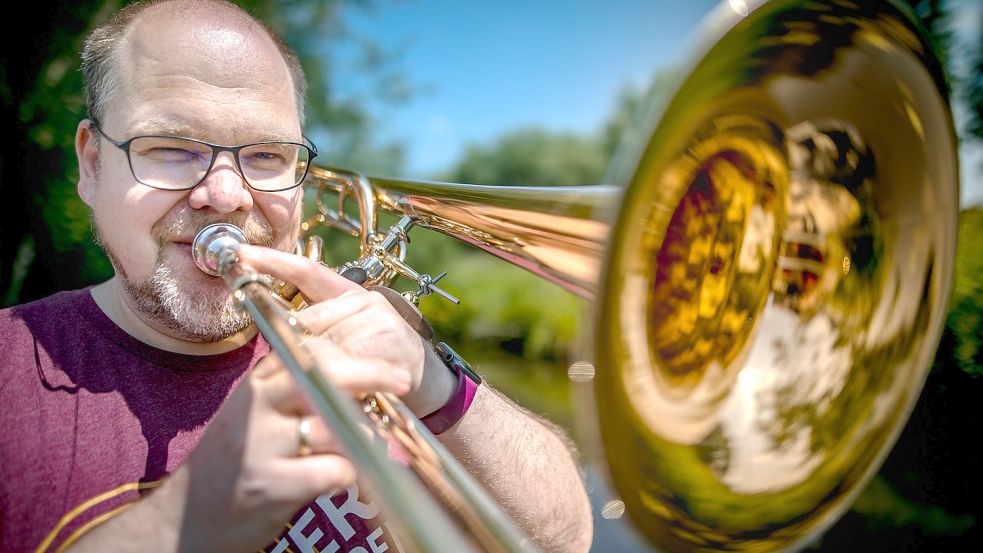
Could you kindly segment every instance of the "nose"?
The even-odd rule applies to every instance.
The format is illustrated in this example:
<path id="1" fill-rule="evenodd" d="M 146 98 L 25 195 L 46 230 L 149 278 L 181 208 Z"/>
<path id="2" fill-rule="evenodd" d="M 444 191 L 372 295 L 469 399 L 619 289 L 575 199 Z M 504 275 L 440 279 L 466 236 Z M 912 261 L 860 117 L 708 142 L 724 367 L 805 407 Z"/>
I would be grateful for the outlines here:
<path id="1" fill-rule="evenodd" d="M 203 181 L 195 188 L 191 192 L 188 199 L 191 207 L 195 209 L 205 209 L 210 208 L 219 213 L 231 213 L 238 210 L 249 211 L 253 205 L 253 198 L 251 192 L 238 170 L 232 152 L 220 152 L 213 165 Z"/>

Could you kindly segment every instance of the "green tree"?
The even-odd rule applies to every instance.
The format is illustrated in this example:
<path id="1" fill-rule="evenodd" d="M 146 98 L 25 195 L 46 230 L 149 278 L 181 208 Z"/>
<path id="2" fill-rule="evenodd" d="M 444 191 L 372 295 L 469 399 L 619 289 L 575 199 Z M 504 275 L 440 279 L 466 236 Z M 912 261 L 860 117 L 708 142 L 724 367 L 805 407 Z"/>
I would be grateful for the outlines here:
<path id="1" fill-rule="evenodd" d="M 592 137 L 584 137 L 571 133 L 558 133 L 536 128 L 527 128 L 507 133 L 488 146 L 472 145 L 467 148 L 462 158 L 449 173 L 447 180 L 475 184 L 516 185 L 571 185 L 594 184 L 599 182 L 606 162 L 599 141 Z"/>
<path id="2" fill-rule="evenodd" d="M 952 360 L 965 372 L 976 377 L 983 376 L 983 257 L 979 253 L 979 244 L 983 243 L 983 208 L 963 210 L 960 217 L 954 284 L 947 321 L 947 332 L 951 333 L 955 342 Z"/>
<path id="3" fill-rule="evenodd" d="M 983 33 L 982 31 L 974 46 L 975 51 L 969 73 L 966 77 L 965 97 L 969 105 L 971 116 L 967 131 L 978 139 L 983 139 Z M 980 21 L 980 28 L 983 29 L 983 21 Z"/>
<path id="4" fill-rule="evenodd" d="M 5 129 L 0 164 L 0 184 L 4 198 L 0 220 L 0 300 L 5 304 L 15 303 L 22 298 L 38 297 L 75 278 L 86 278 L 105 271 L 86 255 L 94 249 L 82 245 L 88 226 L 88 217 L 85 209 L 67 199 L 73 188 L 72 139 L 83 108 L 77 58 L 78 45 L 91 19 L 106 16 L 114 7 L 111 1 L 92 0 L 68 6 L 61 4 L 50 6 L 43 16 L 18 19 L 18 33 L 4 32 L 0 75 L 0 101 Z M 14 44 L 15 37 L 31 36 L 30 43 Z"/>
<path id="5" fill-rule="evenodd" d="M 952 49 L 953 34 L 950 23 L 951 17 L 948 2 L 944 0 L 905 0 L 928 31 L 945 69 L 950 69 L 950 53 Z"/>
<path id="6" fill-rule="evenodd" d="M 378 3 L 374 0 L 236 0 L 239 4 L 263 21 L 267 22 L 284 37 L 300 58 L 308 79 L 307 132 L 317 138 L 321 158 L 330 160 L 333 165 L 375 174 L 398 174 L 403 164 L 405 154 L 401 143 L 378 144 L 374 138 L 378 125 L 372 108 L 399 105 L 412 97 L 415 91 L 401 70 L 399 52 L 384 50 L 369 38 L 355 35 L 344 24 L 343 13 L 355 9 L 375 9 Z M 342 59 L 334 53 L 353 48 L 356 52 L 354 59 Z"/>

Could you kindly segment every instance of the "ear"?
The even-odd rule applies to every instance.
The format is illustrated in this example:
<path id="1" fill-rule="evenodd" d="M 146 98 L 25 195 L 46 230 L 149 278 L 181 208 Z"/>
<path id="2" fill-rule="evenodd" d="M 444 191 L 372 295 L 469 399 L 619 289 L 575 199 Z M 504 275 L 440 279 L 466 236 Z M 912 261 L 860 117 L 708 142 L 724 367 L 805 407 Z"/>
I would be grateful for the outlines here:
<path id="1" fill-rule="evenodd" d="M 85 119 L 78 124 L 75 140 L 75 146 L 79 169 L 79 178 L 77 189 L 80 199 L 92 208 L 95 196 L 95 189 L 96 167 L 98 163 L 98 149 L 97 142 L 99 138 L 90 128 L 92 121 Z"/>

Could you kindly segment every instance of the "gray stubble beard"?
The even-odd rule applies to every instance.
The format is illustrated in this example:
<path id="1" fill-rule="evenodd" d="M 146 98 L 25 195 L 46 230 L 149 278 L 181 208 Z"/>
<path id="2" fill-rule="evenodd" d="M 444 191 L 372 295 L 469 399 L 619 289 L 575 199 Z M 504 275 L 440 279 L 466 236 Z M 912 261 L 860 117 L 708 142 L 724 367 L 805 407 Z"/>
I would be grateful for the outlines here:
<path id="1" fill-rule="evenodd" d="M 137 283 L 130 279 L 116 255 L 106 242 L 94 215 L 91 222 L 96 243 L 103 249 L 113 266 L 117 277 L 128 296 L 131 305 L 153 323 L 169 330 L 178 338 L 196 342 L 212 342 L 230 337 L 247 328 L 252 322 L 251 316 L 238 304 L 218 277 L 208 277 L 207 288 L 194 295 L 190 287 L 181 284 L 165 260 L 166 248 L 174 237 L 179 236 L 183 228 L 199 229 L 207 224 L 220 221 L 210 220 L 193 212 L 191 218 L 196 221 L 189 223 L 176 220 L 167 225 L 154 225 L 153 232 L 158 244 L 158 256 L 151 275 L 144 281 Z M 241 227 L 249 239 L 249 243 L 271 247 L 274 241 L 272 229 L 244 217 L 229 218 L 225 221 Z"/>
<path id="2" fill-rule="evenodd" d="M 217 293 L 189 294 L 189 290 L 181 285 L 160 255 L 150 277 L 143 283 L 136 285 L 126 277 L 119 277 L 135 307 L 159 325 L 169 329 L 179 338 L 197 342 L 212 342 L 227 338 L 245 329 L 252 321 L 251 316 L 241 308 L 228 291 L 224 289 Z"/>

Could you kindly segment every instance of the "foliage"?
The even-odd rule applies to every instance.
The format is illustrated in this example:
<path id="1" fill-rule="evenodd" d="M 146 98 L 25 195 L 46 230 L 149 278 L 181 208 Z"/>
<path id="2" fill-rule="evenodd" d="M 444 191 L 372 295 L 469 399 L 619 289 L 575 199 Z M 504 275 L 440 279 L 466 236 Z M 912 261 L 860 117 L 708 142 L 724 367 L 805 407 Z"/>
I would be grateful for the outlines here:
<path id="1" fill-rule="evenodd" d="M 565 359 L 575 340 L 586 309 L 585 303 L 572 294 L 531 274 L 481 252 L 465 252 L 444 268 L 451 270 L 444 285 L 463 300 L 459 307 L 434 297 L 423 304 L 423 310 L 439 334 L 456 343 L 499 345 L 528 359 Z"/>
<path id="2" fill-rule="evenodd" d="M 965 95 L 972 114 L 967 129 L 969 133 L 979 139 L 983 139 L 983 31 L 974 46 L 975 50 L 970 71 L 965 80 Z M 982 20 L 979 27 L 983 28 Z"/>
<path id="3" fill-rule="evenodd" d="M 31 48 L 9 45 L 2 48 L 4 59 L 0 80 L 2 116 L 7 126 L 4 136 L 3 162 L 0 166 L 0 182 L 4 187 L 5 204 L 0 222 L 0 242 L 3 246 L 0 258 L 0 288 L 4 303 L 13 303 L 100 278 L 108 275 L 108 265 L 88 238 L 88 212 L 75 193 L 76 171 L 73 144 L 76 126 L 84 111 L 77 52 L 91 21 L 104 19 L 120 4 L 111 0 L 90 0 L 72 4 L 51 6 L 45 17 L 22 19 L 17 37 L 32 36 Z"/>
<path id="4" fill-rule="evenodd" d="M 917 525 L 927 534 L 958 535 L 964 532 L 974 524 L 973 517 L 968 515 L 954 515 L 937 506 L 913 502 L 900 495 L 885 478 L 878 476 L 873 479 L 854 505 L 852 510 L 866 516 L 868 525 L 877 529 L 891 529 L 909 525 Z"/>
<path id="5" fill-rule="evenodd" d="M 400 143 L 378 144 L 374 141 L 377 123 L 373 113 L 380 106 L 398 105 L 412 97 L 415 91 L 407 82 L 398 65 L 398 52 L 381 50 L 372 40 L 353 34 L 345 25 L 341 14 L 353 8 L 372 9 L 378 4 L 373 0 L 335 0 L 316 2 L 305 0 L 237 0 L 239 4 L 263 21 L 267 22 L 283 37 L 300 58 L 308 80 L 307 133 L 316 139 L 320 153 L 318 161 L 326 160 L 331 165 L 373 173 L 398 174 L 404 159 L 404 150 Z M 356 52 L 350 60 L 339 53 L 354 49 Z"/>
<path id="6" fill-rule="evenodd" d="M 950 13 L 946 0 L 905 0 L 925 27 L 935 45 L 937 53 L 945 69 L 950 68 L 950 53 L 952 49 L 953 35 L 950 24 Z"/>
<path id="7" fill-rule="evenodd" d="M 960 217 L 954 284 L 947 321 L 947 331 L 952 333 L 955 342 L 953 362 L 968 374 L 978 377 L 983 375 L 983 255 L 980 255 L 980 244 L 983 244 L 983 208 L 963 210 Z"/>
<path id="8" fill-rule="evenodd" d="M 569 133 L 552 133 L 542 129 L 528 128 L 510 132 L 499 138 L 490 146 L 471 145 L 466 150 L 462 159 L 448 175 L 446 180 L 475 184 L 516 185 L 577 185 L 598 183 L 606 162 L 598 140 Z"/>
<path id="9" fill-rule="evenodd" d="M 665 69 L 656 73 L 647 91 L 641 91 L 630 85 L 622 89 L 611 112 L 597 132 L 581 134 L 530 127 L 509 131 L 489 144 L 471 144 L 450 170 L 435 177 L 439 180 L 475 184 L 545 186 L 562 186 L 585 185 L 602 183 L 605 169 L 617 150 L 627 130 L 639 113 L 640 108 L 662 103 L 677 83 L 678 75 L 674 69 Z"/>

